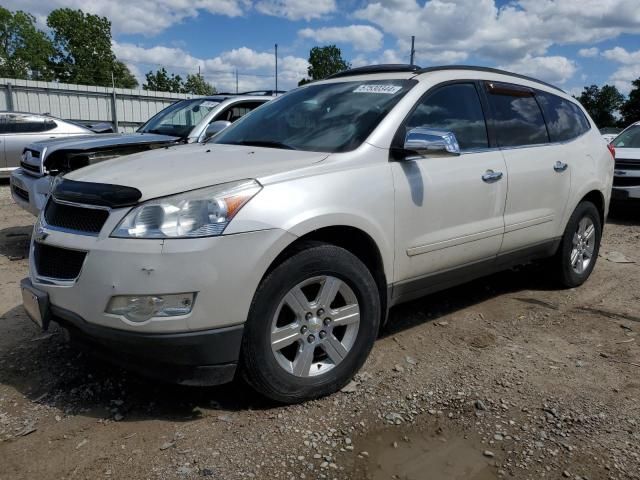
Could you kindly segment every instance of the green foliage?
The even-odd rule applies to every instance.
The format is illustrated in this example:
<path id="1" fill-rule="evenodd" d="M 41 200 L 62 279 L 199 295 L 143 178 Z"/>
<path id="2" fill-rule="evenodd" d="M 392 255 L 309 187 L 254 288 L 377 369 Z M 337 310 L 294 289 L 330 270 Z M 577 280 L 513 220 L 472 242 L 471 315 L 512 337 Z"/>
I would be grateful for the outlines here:
<path id="1" fill-rule="evenodd" d="M 182 78 L 178 75 L 171 74 L 170 76 L 164 67 L 154 72 L 150 71 L 145 75 L 146 81 L 142 87 L 144 90 L 161 91 L 177 93 L 182 93 L 183 89 L 183 83 Z"/>
<path id="2" fill-rule="evenodd" d="M 320 80 L 339 72 L 346 70 L 350 68 L 350 64 L 343 59 L 339 48 L 334 45 L 329 45 L 322 47 L 314 47 L 310 50 L 308 71 L 309 79 L 304 79 L 299 82 L 299 85 L 315 80 Z"/>
<path id="3" fill-rule="evenodd" d="M 41 80 L 52 80 L 55 76 L 50 66 L 49 60 L 55 51 L 52 43 L 45 33 L 37 29 L 35 25 L 35 18 L 30 14 L 20 11 L 12 12 L 0 6 L 0 77 Z"/>
<path id="4" fill-rule="evenodd" d="M 155 72 L 150 71 L 145 75 L 146 81 L 143 85 L 143 90 L 163 91 L 177 93 L 187 93 L 197 95 L 212 95 L 216 93 L 215 87 L 206 81 L 201 74 L 188 74 L 184 82 L 180 75 L 170 74 L 163 67 Z"/>
<path id="5" fill-rule="evenodd" d="M 633 88 L 630 93 L 628 99 L 621 108 L 620 110 L 622 117 L 622 126 L 627 126 L 635 122 L 640 121 L 640 78 L 639 78 L 632 82 Z"/>
<path id="6" fill-rule="evenodd" d="M 112 85 L 112 73 L 115 87 L 131 88 L 136 86 L 137 82 L 126 66 L 117 60 L 112 50 L 111 22 L 105 17 L 85 13 L 80 10 L 64 8 L 54 10 L 48 15 L 47 24 L 52 32 L 55 51 L 52 62 L 57 79 L 62 82 L 108 86 Z"/>
<path id="7" fill-rule="evenodd" d="M 585 108 L 596 124 L 600 128 L 615 126 L 618 122 L 616 118 L 616 113 L 619 112 L 624 103 L 624 97 L 615 86 L 609 85 L 605 85 L 601 88 L 596 85 L 592 85 L 588 87 L 584 87 L 583 91 L 579 97 L 576 97 Z"/>
<path id="8" fill-rule="evenodd" d="M 202 96 L 211 95 L 217 93 L 215 87 L 206 81 L 202 75 L 198 73 L 199 74 L 188 74 L 184 83 L 183 90 L 184 93 L 188 93 L 196 95 L 204 95 Z"/>

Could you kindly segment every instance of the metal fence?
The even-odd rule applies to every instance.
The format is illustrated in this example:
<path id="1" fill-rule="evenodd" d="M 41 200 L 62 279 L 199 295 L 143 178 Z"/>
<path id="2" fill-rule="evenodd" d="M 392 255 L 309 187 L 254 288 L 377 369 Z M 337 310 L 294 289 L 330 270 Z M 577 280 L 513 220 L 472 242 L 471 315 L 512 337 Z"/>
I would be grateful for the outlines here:
<path id="1" fill-rule="evenodd" d="M 102 87 L 15 79 L 0 78 L 0 110 L 48 114 L 64 119 L 85 123 L 110 122 L 116 131 L 125 132 L 132 132 L 157 112 L 178 100 L 198 97 L 194 95 L 163 92 Z"/>

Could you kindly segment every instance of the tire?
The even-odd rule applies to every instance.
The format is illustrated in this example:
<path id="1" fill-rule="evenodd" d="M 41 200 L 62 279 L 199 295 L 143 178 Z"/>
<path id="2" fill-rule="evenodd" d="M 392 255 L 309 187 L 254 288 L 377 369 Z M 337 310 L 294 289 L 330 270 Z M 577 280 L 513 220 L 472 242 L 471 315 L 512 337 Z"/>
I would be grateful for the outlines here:
<path id="1" fill-rule="evenodd" d="M 375 280 L 365 265 L 354 255 L 340 247 L 315 242 L 307 245 L 279 265 L 264 278 L 255 294 L 245 328 L 240 358 L 241 373 L 246 382 L 265 397 L 281 403 L 292 404 L 328 395 L 342 388 L 363 365 L 377 336 L 381 315 L 380 298 Z"/>
<path id="2" fill-rule="evenodd" d="M 560 246 L 556 255 L 555 262 L 559 280 L 564 287 L 573 288 L 581 285 L 589 278 L 598 257 L 602 233 L 602 227 L 600 213 L 594 204 L 588 201 L 583 201 L 575 209 L 569 220 L 562 238 Z M 589 234 L 592 226 L 592 237 L 586 238 Z"/>

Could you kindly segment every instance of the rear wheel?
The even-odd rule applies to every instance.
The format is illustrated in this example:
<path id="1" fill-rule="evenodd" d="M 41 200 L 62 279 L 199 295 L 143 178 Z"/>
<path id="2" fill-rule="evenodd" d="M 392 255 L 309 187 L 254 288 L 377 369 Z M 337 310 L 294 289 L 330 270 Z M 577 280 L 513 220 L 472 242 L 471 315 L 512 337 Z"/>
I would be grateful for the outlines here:
<path id="1" fill-rule="evenodd" d="M 370 272 L 360 260 L 348 251 L 332 245 L 312 244 L 308 248 L 294 255 L 275 268 L 263 281 L 256 292 L 245 330 L 241 359 L 243 376 L 252 387 L 267 397 L 280 402 L 293 403 L 319 397 L 333 392 L 345 385 L 365 361 L 376 337 L 380 318 L 380 300 L 376 284 Z"/>
<path id="2" fill-rule="evenodd" d="M 584 201 L 577 206 L 569 221 L 565 230 L 557 256 L 557 264 L 560 280 L 565 287 L 577 287 L 586 281 L 592 272 L 596 262 L 601 242 L 602 228 L 599 211 L 593 203 Z"/>

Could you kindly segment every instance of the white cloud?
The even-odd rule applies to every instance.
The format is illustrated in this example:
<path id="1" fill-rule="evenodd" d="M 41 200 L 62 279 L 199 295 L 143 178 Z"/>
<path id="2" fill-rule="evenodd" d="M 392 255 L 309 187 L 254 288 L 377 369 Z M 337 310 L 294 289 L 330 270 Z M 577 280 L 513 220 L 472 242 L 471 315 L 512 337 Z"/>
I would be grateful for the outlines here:
<path id="1" fill-rule="evenodd" d="M 268 15 L 282 17 L 292 20 L 299 20 L 303 19 L 308 21 L 314 19 L 323 17 L 336 11 L 336 1 L 334 0 L 258 0 L 255 5 L 256 10 L 261 13 Z"/>
<path id="2" fill-rule="evenodd" d="M 215 57 L 207 58 L 194 57 L 182 49 L 173 47 L 157 46 L 146 48 L 126 43 L 113 42 L 113 48 L 117 57 L 131 67 L 142 85 L 144 78 L 140 73 L 165 67 L 169 72 L 179 74 L 184 78 L 187 74 L 199 72 L 220 91 L 235 91 L 235 70 L 239 73 L 239 90 L 270 89 L 275 87 L 274 71 L 276 66 L 273 52 L 260 52 L 244 47 L 226 51 Z M 298 81 L 307 75 L 308 62 L 304 59 L 292 56 L 278 57 L 278 89 L 289 89 L 295 87 Z"/>
<path id="3" fill-rule="evenodd" d="M 640 78 L 640 64 L 633 64 L 629 65 L 625 65 L 616 70 L 609 78 L 609 82 L 616 86 L 623 94 L 628 94 L 632 88 L 632 82 Z"/>
<path id="4" fill-rule="evenodd" d="M 609 60 L 622 64 L 609 78 L 609 82 L 616 86 L 623 94 L 628 94 L 632 87 L 632 82 L 640 77 L 640 50 L 631 52 L 621 47 L 616 47 L 602 52 L 602 56 Z"/>
<path id="5" fill-rule="evenodd" d="M 82 10 L 85 12 L 105 16 L 111 21 L 115 33 L 154 35 L 169 27 L 186 19 L 196 17 L 201 11 L 233 17 L 242 15 L 250 5 L 248 0 L 137 0 L 133 1 L 123 0 L 50 0 L 46 1 L 38 0 L 4 0 L 3 7 L 13 10 L 19 9 L 27 11 L 35 15 L 39 20 L 39 24 L 45 24 L 45 18 L 51 10 L 65 7 Z"/>
<path id="6" fill-rule="evenodd" d="M 640 11 L 637 0 L 515 0 L 501 7 L 497 6 L 495 0 L 429 0 L 425 1 L 409 0 L 377 0 L 354 12 L 355 17 L 372 23 L 397 39 L 396 50 L 409 52 L 411 35 L 416 35 L 416 53 L 423 63 L 462 61 L 469 56 L 477 56 L 496 63 L 514 64 L 519 60 L 528 65 L 532 59 L 545 57 L 550 47 L 556 45 L 595 43 L 627 33 L 633 34 L 640 33 Z M 565 79 L 568 72 L 575 72 L 575 66 L 562 61 L 563 73 L 554 77 Z"/>
<path id="7" fill-rule="evenodd" d="M 590 58 L 598 56 L 599 52 L 599 50 L 596 46 L 591 48 L 586 48 L 580 49 L 578 52 L 578 56 L 586 58 Z"/>
<path id="8" fill-rule="evenodd" d="M 349 43 L 353 45 L 356 50 L 365 51 L 373 51 L 381 49 L 384 34 L 374 27 L 366 25 L 351 25 L 344 27 L 327 27 L 316 29 L 306 28 L 298 32 L 299 37 L 312 39 L 318 42 L 345 43 Z"/>
<path id="9" fill-rule="evenodd" d="M 575 62 L 563 56 L 543 56 L 535 57 L 528 55 L 512 63 L 501 67 L 500 68 L 535 77 L 548 82 L 561 84 L 565 82 L 573 76 L 577 69 Z"/>
<path id="10" fill-rule="evenodd" d="M 640 50 L 634 52 L 630 52 L 625 49 L 621 47 L 616 47 L 602 52 L 602 56 L 608 59 L 619 63 L 626 64 L 635 64 L 640 63 Z"/>

